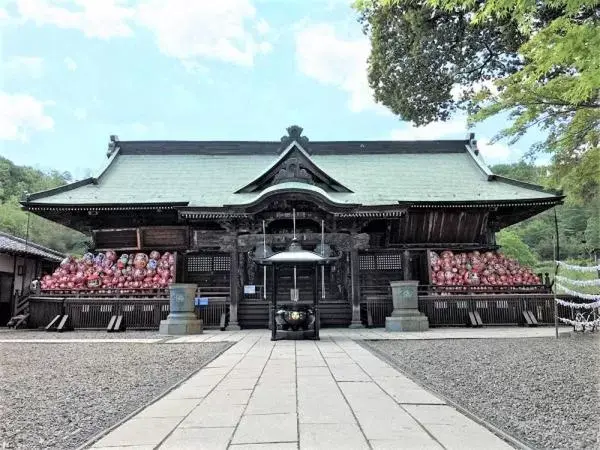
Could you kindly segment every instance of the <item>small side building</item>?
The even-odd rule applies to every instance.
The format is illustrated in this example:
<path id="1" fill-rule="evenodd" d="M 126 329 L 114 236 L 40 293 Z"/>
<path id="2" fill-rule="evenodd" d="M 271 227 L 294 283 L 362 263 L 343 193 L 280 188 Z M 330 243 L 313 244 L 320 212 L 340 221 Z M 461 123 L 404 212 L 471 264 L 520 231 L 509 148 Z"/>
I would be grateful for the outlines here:
<path id="1" fill-rule="evenodd" d="M 26 304 L 26 298 L 31 282 L 45 273 L 51 273 L 58 265 L 65 255 L 57 251 L 9 234 L 0 232 L 0 325 L 4 326 L 12 316 L 22 311 Z"/>

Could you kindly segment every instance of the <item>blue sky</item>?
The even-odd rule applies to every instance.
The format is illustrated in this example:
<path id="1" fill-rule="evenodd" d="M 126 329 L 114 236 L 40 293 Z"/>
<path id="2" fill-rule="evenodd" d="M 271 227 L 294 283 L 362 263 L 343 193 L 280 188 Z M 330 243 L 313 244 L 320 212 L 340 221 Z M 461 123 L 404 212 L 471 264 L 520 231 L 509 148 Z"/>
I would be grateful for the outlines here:
<path id="1" fill-rule="evenodd" d="M 432 139 L 463 137 L 467 134 L 464 119 L 458 117 L 446 123 L 435 123 L 419 129 L 401 121 L 373 102 L 366 78 L 367 41 L 347 0 L 139 0 L 0 0 L 2 67 L 0 74 L 0 154 L 18 163 L 46 169 L 69 170 L 78 179 L 102 165 L 110 134 L 117 134 L 121 140 L 212 140 L 278 140 L 290 124 L 302 125 L 305 135 L 313 140 Z M 489 163 L 515 161 L 537 138 L 533 135 L 513 146 L 486 143 L 504 125 L 498 118 L 474 128 L 483 154 Z"/>

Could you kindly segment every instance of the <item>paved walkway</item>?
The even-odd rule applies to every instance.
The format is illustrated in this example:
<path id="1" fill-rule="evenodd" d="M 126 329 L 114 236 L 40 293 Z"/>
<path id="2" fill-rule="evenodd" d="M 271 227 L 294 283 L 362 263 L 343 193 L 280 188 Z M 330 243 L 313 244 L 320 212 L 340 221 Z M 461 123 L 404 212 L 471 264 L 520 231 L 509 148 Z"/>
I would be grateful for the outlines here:
<path id="1" fill-rule="evenodd" d="M 417 385 L 355 342 L 353 338 L 365 332 L 352 333 L 348 330 L 324 330 L 321 341 L 283 341 L 271 342 L 267 331 L 211 334 L 175 339 L 169 342 L 233 340 L 237 343 L 183 384 L 92 445 L 95 450 L 206 449 L 254 450 L 321 449 L 506 449 L 511 447 L 495 435 Z"/>

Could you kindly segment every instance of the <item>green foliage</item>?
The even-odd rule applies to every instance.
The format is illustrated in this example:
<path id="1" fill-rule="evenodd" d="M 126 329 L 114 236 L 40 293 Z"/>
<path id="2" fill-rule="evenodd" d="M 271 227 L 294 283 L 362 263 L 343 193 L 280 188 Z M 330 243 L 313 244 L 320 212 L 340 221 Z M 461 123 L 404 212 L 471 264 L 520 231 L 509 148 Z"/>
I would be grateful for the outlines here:
<path id="1" fill-rule="evenodd" d="M 27 234 L 28 213 L 22 210 L 19 204 L 23 192 L 33 193 L 62 185 L 72 181 L 71 175 L 67 172 L 62 173 L 55 171 L 45 173 L 30 167 L 23 167 L 17 166 L 5 158 L 0 157 L 0 230 L 20 237 L 25 238 Z M 80 253 L 84 251 L 88 240 L 85 235 L 44 219 L 33 214 L 29 214 L 29 240 L 63 252 Z"/>
<path id="2" fill-rule="evenodd" d="M 598 202 L 590 202 L 584 205 L 578 204 L 567 204 L 556 207 L 559 229 L 559 246 L 561 259 L 568 259 L 589 260 L 591 253 L 600 241 L 600 216 Z M 531 250 L 537 259 L 544 260 L 554 260 L 554 245 L 555 235 L 554 212 L 549 211 L 509 227 L 504 231 L 514 233 Z M 549 171 L 549 167 L 520 163 L 496 165 L 492 167 L 493 172 L 511 178 L 547 186 L 552 184 L 552 180 Z"/>
<path id="3" fill-rule="evenodd" d="M 529 0 L 424 0 L 363 0 L 356 3 L 364 29 L 370 37 L 372 47 L 369 62 L 369 80 L 377 101 L 388 107 L 403 119 L 418 125 L 449 118 L 457 109 L 468 112 L 471 123 L 483 121 L 501 113 L 509 114 L 509 125 L 499 132 L 495 139 L 507 138 L 512 143 L 533 128 L 545 131 L 547 138 L 533 147 L 529 157 L 542 150 L 552 154 L 552 182 L 571 191 L 570 200 L 584 203 L 598 197 L 600 188 L 600 17 L 597 13 L 600 2 L 596 0 L 555 0 L 544 2 Z"/>
<path id="4" fill-rule="evenodd" d="M 497 234 L 497 243 L 501 246 L 501 250 L 505 255 L 518 260 L 523 265 L 530 267 L 536 266 L 537 259 L 530 249 L 514 231 L 503 230 Z"/>

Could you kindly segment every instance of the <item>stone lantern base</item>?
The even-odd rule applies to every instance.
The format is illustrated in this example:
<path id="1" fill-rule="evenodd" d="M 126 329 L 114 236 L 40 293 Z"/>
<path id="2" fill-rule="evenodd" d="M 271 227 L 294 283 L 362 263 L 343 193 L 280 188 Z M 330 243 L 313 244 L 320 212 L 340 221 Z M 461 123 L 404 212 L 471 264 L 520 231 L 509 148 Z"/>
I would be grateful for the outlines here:
<path id="1" fill-rule="evenodd" d="M 192 313 L 183 318 L 181 314 L 173 318 L 171 314 L 166 318 L 168 319 L 160 321 L 159 332 L 160 334 L 169 335 L 178 335 L 203 334 L 203 324 L 202 320 L 197 319 L 194 313 Z"/>
<path id="2" fill-rule="evenodd" d="M 429 329 L 429 325 L 428 318 L 422 313 L 418 311 L 418 298 L 417 293 L 418 281 L 392 281 L 391 283 L 394 309 L 390 317 L 386 317 L 386 321 L 385 325 L 386 331 L 425 331 Z"/>
<path id="3" fill-rule="evenodd" d="M 170 313 L 166 320 L 161 320 L 158 333 L 168 335 L 178 335 L 201 334 L 203 331 L 203 322 L 197 318 L 194 312 L 194 303 L 196 288 L 196 284 L 172 284 L 170 287 Z"/>

